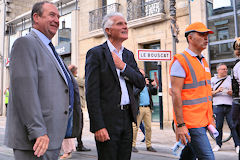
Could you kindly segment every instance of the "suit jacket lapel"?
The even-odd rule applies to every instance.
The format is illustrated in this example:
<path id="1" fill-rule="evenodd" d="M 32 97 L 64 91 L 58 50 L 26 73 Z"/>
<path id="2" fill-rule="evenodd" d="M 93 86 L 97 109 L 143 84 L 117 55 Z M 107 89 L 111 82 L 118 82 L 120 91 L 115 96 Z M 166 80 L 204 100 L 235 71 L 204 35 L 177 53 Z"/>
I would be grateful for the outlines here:
<path id="1" fill-rule="evenodd" d="M 43 50 L 44 50 L 45 54 L 46 52 L 47 54 L 55 65 L 55 66 L 62 77 L 66 84 L 67 86 L 67 82 L 66 82 L 63 74 L 59 66 L 57 61 L 55 59 L 52 54 L 48 49 L 43 43 L 41 40 L 34 31 L 31 31 L 30 34 L 38 40 L 40 45 L 41 45 Z"/>
<path id="2" fill-rule="evenodd" d="M 122 59 L 124 63 L 127 63 L 127 57 L 128 59 L 127 55 L 126 50 L 124 47 L 122 55 Z"/>
<path id="3" fill-rule="evenodd" d="M 109 65 L 113 73 L 115 78 L 118 82 L 120 84 L 116 69 L 112 56 L 110 51 L 107 45 L 107 42 L 106 42 L 103 44 L 104 52 L 107 62 Z"/>

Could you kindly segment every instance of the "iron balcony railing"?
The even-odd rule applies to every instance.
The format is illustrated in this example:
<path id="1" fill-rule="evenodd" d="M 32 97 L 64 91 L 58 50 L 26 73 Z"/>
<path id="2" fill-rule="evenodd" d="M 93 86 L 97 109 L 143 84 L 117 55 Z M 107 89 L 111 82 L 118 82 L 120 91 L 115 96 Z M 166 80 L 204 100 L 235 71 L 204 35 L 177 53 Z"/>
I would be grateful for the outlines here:
<path id="1" fill-rule="evenodd" d="M 127 19 L 128 21 L 144 17 L 154 15 L 160 13 L 165 13 L 164 6 L 164 0 L 127 0 Z"/>
<path id="2" fill-rule="evenodd" d="M 119 10 L 120 4 L 118 3 L 113 3 L 113 4 L 105 6 L 103 6 L 103 7 L 89 12 L 89 30 L 92 31 L 98 29 L 100 29 L 102 24 L 102 20 L 105 15 L 112 12 L 119 12 Z"/>

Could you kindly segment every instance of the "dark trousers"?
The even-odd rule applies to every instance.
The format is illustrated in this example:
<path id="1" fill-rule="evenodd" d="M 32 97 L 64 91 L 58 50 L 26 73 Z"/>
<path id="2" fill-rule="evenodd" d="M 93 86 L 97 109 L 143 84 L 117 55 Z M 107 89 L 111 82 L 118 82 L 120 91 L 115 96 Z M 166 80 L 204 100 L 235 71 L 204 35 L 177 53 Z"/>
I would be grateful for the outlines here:
<path id="1" fill-rule="evenodd" d="M 77 143 L 78 141 L 77 147 L 82 148 L 83 146 L 82 138 L 83 124 L 84 126 L 83 119 L 83 112 L 81 112 L 82 120 L 81 119 L 82 127 L 82 128 L 78 137 L 77 138 Z"/>
<path id="2" fill-rule="evenodd" d="M 98 154 L 98 160 L 130 160 L 131 158 L 132 142 L 133 132 L 132 127 L 132 123 L 130 119 L 130 115 L 129 110 L 122 110 L 120 114 L 119 114 L 118 121 L 111 129 L 107 129 L 110 137 L 109 141 L 102 142 L 96 141 L 97 150 Z"/>
<path id="3" fill-rule="evenodd" d="M 231 112 L 232 106 L 230 105 L 217 105 L 213 106 L 213 111 L 216 116 L 216 128 L 218 131 L 220 136 L 216 137 L 216 141 L 217 145 L 222 146 L 222 132 L 224 121 L 224 117 L 226 117 L 226 120 L 229 127 L 231 131 L 232 136 L 234 141 L 235 147 L 240 145 L 239 136 L 238 138 L 237 133 L 233 126 L 233 124 Z"/>

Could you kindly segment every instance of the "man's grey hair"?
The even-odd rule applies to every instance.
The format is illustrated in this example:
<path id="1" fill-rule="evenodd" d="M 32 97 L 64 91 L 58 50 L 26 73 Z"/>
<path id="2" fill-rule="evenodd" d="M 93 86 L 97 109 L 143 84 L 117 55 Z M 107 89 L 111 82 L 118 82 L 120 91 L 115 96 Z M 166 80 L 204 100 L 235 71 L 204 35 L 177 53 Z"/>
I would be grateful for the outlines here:
<path id="1" fill-rule="evenodd" d="M 218 70 L 220 66 L 225 65 L 226 67 L 228 66 L 224 63 L 219 63 L 218 65 L 217 63 L 216 70 Z"/>
<path id="2" fill-rule="evenodd" d="M 108 38 L 108 36 L 105 30 L 107 29 L 105 28 L 111 28 L 111 27 L 113 24 L 114 23 L 111 19 L 112 17 L 119 16 L 125 19 L 122 13 L 118 12 L 114 12 L 110 13 L 104 16 L 103 20 L 102 21 L 102 27 L 105 37 Z"/>
<path id="3" fill-rule="evenodd" d="M 32 25 L 35 23 L 33 19 L 34 12 L 35 13 L 36 13 L 40 16 L 42 16 L 43 12 L 43 8 L 42 10 L 44 4 L 46 3 L 56 5 L 54 3 L 46 1 L 41 1 L 43 2 L 38 2 L 34 4 L 32 9 L 31 16 Z"/>
<path id="4" fill-rule="evenodd" d="M 188 36 L 190 35 L 194 35 L 192 34 L 196 32 L 192 32 L 188 33 L 188 35 L 186 37 L 187 43 L 189 43 Z"/>

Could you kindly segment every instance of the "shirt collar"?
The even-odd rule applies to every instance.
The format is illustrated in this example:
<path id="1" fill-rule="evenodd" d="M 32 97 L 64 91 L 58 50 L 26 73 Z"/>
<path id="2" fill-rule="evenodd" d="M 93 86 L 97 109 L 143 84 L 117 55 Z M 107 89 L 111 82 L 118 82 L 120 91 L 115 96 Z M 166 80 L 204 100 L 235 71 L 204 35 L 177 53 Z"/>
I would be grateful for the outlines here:
<path id="1" fill-rule="evenodd" d="M 118 52 L 117 50 L 109 40 L 107 40 L 107 44 L 111 52 L 114 52 L 120 54 L 123 52 L 124 47 L 122 45 L 120 51 Z"/>
<path id="2" fill-rule="evenodd" d="M 190 55 L 194 57 L 199 56 L 197 54 L 192 51 L 188 48 L 187 48 L 184 50 L 190 54 Z M 201 55 L 203 58 L 205 57 L 201 54 Z"/>
<path id="3" fill-rule="evenodd" d="M 47 46 L 48 46 L 51 41 L 51 40 L 48 39 L 43 33 L 38 30 L 34 28 L 30 29 L 35 32 L 42 42 Z"/>

